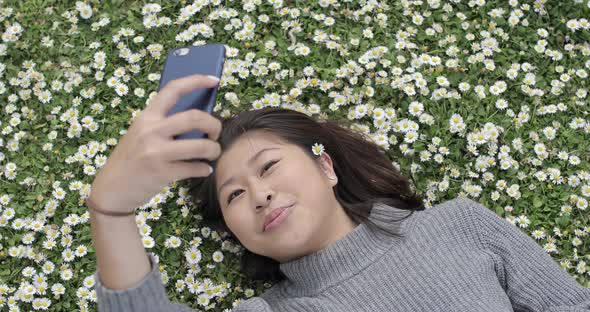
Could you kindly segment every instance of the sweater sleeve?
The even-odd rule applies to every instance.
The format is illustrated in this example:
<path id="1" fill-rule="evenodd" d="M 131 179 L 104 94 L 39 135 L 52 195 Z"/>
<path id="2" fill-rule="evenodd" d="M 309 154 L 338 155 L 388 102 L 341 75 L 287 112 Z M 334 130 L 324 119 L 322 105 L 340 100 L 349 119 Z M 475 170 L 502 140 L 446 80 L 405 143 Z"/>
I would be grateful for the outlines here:
<path id="1" fill-rule="evenodd" d="M 504 287 L 507 295 L 516 311 L 563 312 L 590 312 L 590 289 L 583 287 L 566 271 L 530 236 L 508 221 L 478 202 L 465 198 L 468 210 L 475 219 L 479 235 L 485 247 L 500 258 L 503 265 L 497 270 L 503 270 L 499 275 L 500 282 Z"/>
<path id="2" fill-rule="evenodd" d="M 151 267 L 151 271 L 136 286 L 126 289 L 113 289 L 107 288 L 101 283 L 98 271 L 94 272 L 95 288 L 97 296 L 98 311 L 121 312 L 125 311 L 128 312 L 140 311 L 145 312 L 194 312 L 194 310 L 185 305 L 178 303 L 172 303 L 167 296 L 164 286 L 162 282 L 160 273 L 154 257 L 152 254 L 148 253 Z"/>
<path id="3" fill-rule="evenodd" d="M 248 299 L 241 303 L 233 309 L 232 308 L 231 312 L 272 312 L 272 310 L 268 303 L 262 298 L 260 297 L 253 297 L 249 299 Z"/>

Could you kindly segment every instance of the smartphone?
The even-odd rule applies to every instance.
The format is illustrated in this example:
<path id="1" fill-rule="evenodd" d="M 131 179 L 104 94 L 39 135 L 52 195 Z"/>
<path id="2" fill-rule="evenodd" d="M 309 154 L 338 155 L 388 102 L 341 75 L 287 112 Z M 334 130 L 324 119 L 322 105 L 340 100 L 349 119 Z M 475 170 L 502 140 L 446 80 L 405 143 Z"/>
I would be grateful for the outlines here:
<path id="1" fill-rule="evenodd" d="M 176 79 L 196 74 L 211 75 L 221 78 L 225 56 L 225 46 L 222 44 L 209 44 L 200 46 L 190 46 L 172 49 L 167 56 L 159 82 L 158 92 L 169 82 Z M 191 109 L 199 109 L 212 115 L 214 109 L 217 92 L 219 84 L 211 88 L 202 88 L 196 89 L 184 95 L 178 100 L 176 104 L 166 115 L 167 116 Z M 208 133 L 195 129 L 186 133 L 180 134 L 173 137 L 175 139 L 185 139 L 208 138 Z"/>

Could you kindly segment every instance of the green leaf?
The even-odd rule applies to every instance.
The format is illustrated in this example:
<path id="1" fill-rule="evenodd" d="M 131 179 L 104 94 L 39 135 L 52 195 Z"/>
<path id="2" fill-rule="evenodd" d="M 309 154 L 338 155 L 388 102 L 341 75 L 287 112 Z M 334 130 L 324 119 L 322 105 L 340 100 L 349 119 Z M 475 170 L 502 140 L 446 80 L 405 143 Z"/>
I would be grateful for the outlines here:
<path id="1" fill-rule="evenodd" d="M 533 200 L 533 204 L 535 208 L 539 208 L 539 207 L 543 206 L 543 201 L 538 197 L 534 197 Z"/>
<path id="2" fill-rule="evenodd" d="M 561 216 L 563 217 L 556 218 L 556 223 L 561 227 L 565 227 L 568 223 L 570 221 L 570 217 L 566 215 L 567 216 Z"/>
<path id="3" fill-rule="evenodd" d="M 496 214 L 500 216 L 503 216 L 504 210 L 501 206 L 498 205 L 495 209 Z"/>

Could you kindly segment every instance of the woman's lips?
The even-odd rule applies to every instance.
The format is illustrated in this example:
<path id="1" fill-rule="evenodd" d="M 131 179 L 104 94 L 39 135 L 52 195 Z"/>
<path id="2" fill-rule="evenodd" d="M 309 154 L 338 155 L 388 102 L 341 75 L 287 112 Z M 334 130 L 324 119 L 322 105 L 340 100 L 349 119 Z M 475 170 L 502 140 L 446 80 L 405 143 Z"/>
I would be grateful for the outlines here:
<path id="1" fill-rule="evenodd" d="M 265 232 L 272 229 L 277 227 L 282 224 L 289 215 L 292 209 L 293 205 L 283 208 L 282 212 L 276 217 L 267 225 L 265 226 L 264 230 Z"/>

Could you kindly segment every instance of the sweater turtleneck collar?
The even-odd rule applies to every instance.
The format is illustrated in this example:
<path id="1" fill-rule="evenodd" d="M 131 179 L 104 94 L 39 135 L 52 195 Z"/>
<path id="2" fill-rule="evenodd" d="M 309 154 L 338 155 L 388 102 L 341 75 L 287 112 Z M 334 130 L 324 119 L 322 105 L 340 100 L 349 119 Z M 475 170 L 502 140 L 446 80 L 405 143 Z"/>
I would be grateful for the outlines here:
<path id="1" fill-rule="evenodd" d="M 370 264 L 392 247 L 392 244 L 400 239 L 399 237 L 392 237 L 378 230 L 373 229 L 364 223 L 360 223 L 349 233 L 339 240 L 323 249 L 299 258 L 289 261 L 280 264 L 280 270 L 287 277 L 283 282 L 286 290 L 289 294 L 302 296 L 317 293 L 334 284 L 351 277 Z M 370 215 L 371 220 L 380 225 L 386 225 L 396 233 L 405 233 L 410 225 L 415 223 L 419 211 L 415 211 L 412 215 L 404 219 L 411 211 L 396 208 L 379 202 L 373 205 Z"/>

